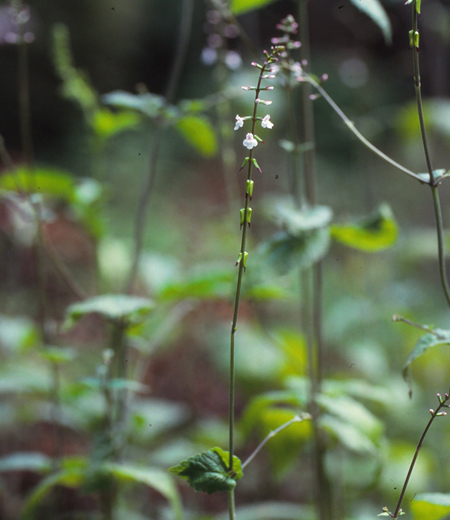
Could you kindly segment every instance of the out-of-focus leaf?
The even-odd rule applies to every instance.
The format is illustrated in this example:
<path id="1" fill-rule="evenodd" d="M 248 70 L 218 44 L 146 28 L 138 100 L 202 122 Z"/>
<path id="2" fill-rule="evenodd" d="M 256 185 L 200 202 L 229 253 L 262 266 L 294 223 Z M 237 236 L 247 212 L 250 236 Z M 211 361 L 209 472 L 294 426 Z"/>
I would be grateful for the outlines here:
<path id="1" fill-rule="evenodd" d="M 50 458 L 41 453 L 29 452 L 23 452 L 19 453 L 16 453 L 0 458 L 0 472 L 15 471 L 29 471 L 41 473 L 46 473 L 50 471 L 52 467 L 52 462 Z"/>
<path id="2" fill-rule="evenodd" d="M 443 345 L 450 346 L 450 330 L 437 329 L 420 337 L 413 349 L 408 356 L 403 369 L 403 376 L 409 388 L 410 395 L 412 395 L 410 372 L 410 367 L 411 363 L 421 356 L 430 348 Z"/>
<path id="3" fill-rule="evenodd" d="M 301 210 L 294 205 L 292 198 L 282 197 L 272 197 L 264 203 L 266 216 L 271 220 L 291 235 L 297 236 L 302 234 L 302 233 L 324 228 L 330 223 L 333 215 L 331 208 L 327 206 L 317 206 L 303 210 Z"/>
<path id="4" fill-rule="evenodd" d="M 229 453 L 217 447 L 196 455 L 169 469 L 170 472 L 187 481 L 192 488 L 196 491 L 211 494 L 220 491 L 228 491 L 234 489 L 236 485 L 236 480 L 239 480 L 243 474 L 240 460 L 235 456 L 233 456 L 233 472 L 229 471 L 228 467 L 229 461 Z"/>
<path id="5" fill-rule="evenodd" d="M 372 441 L 365 435 L 353 424 L 345 422 L 338 418 L 327 414 L 321 415 L 320 426 L 338 439 L 339 442 L 348 449 L 357 453 L 369 453 L 373 455 L 377 452 L 376 448 Z"/>
<path id="6" fill-rule="evenodd" d="M 375 24 L 380 28 L 383 34 L 385 41 L 390 44 L 392 41 L 392 29 L 390 21 L 388 16 L 384 8 L 379 0 L 350 0 L 353 5 L 354 5 L 372 19 Z"/>
<path id="7" fill-rule="evenodd" d="M 424 99 L 423 104 L 424 121 L 427 129 L 438 133 L 446 138 L 450 138 L 450 100 L 446 98 L 434 98 L 430 99 Z M 420 138 L 420 123 L 417 114 L 417 107 L 415 102 L 411 102 L 399 110 L 396 120 L 396 126 L 403 138 L 412 139 Z"/>
<path id="8" fill-rule="evenodd" d="M 169 281 L 161 290 L 159 297 L 165 301 L 188 298 L 200 298 L 204 299 L 219 298 L 229 298 L 231 294 L 232 284 L 234 277 L 233 271 L 229 269 L 213 269 L 205 267 L 203 272 L 198 273 L 197 271 L 187 277 L 182 281 Z"/>
<path id="9" fill-rule="evenodd" d="M 281 478 L 287 474 L 293 467 L 297 461 L 297 456 L 305 444 L 311 438 L 312 428 L 310 421 L 303 421 L 291 425 L 272 438 L 266 445 L 264 449 L 268 452 L 272 469 L 276 478 Z M 297 413 L 286 408 L 268 407 L 261 414 L 259 420 L 259 426 L 262 434 L 261 437 L 264 438 L 272 431 L 292 419 Z"/>
<path id="10" fill-rule="evenodd" d="M 160 115 L 165 105 L 165 101 L 163 96 L 150 93 L 144 93 L 134 94 L 124 91 L 118 90 L 102 96 L 102 101 L 106 104 L 118 108 L 134 110 L 141 113 L 150 118 L 154 118 Z"/>
<path id="11" fill-rule="evenodd" d="M 104 465 L 104 469 L 106 470 L 119 481 L 137 483 L 143 484 L 154 489 L 164 496 L 168 500 L 172 507 L 176 520 L 182 520 L 182 510 L 181 501 L 175 485 L 171 477 L 164 471 L 158 468 L 146 467 L 142 467 L 124 463 L 120 464 L 109 463 Z"/>
<path id="12" fill-rule="evenodd" d="M 214 129 L 209 121 L 204 117 L 190 115 L 180 118 L 176 124 L 176 128 L 187 142 L 203 156 L 208 157 L 215 155 L 217 148 L 217 141 Z"/>
<path id="13" fill-rule="evenodd" d="M 276 234 L 262 246 L 262 253 L 267 256 L 268 261 L 273 268 L 280 274 L 285 274 L 293 269 L 304 269 L 309 267 L 324 257 L 329 248 L 330 240 L 330 234 L 328 229 L 321 229 L 303 233 L 295 236 L 283 231 Z"/>
<path id="14" fill-rule="evenodd" d="M 107 320 L 116 321 L 122 321 L 128 325 L 142 322 L 148 315 L 154 307 L 153 302 L 147 298 L 118 294 L 109 294 L 89 298 L 82 302 L 71 305 L 67 310 L 64 328 L 69 330 L 79 319 L 88 314 L 95 313 L 100 315 Z"/>
<path id="15" fill-rule="evenodd" d="M 58 365 L 66 363 L 73 360 L 76 357 L 77 353 L 74 349 L 66 347 L 65 348 L 59 347 L 46 347 L 41 353 L 42 357 L 47 360 L 54 364 Z"/>
<path id="16" fill-rule="evenodd" d="M 32 321 L 23 317 L 15 317 L 3 315 L 0 315 L 0 347 L 11 352 L 23 349 L 38 343 L 38 333 Z"/>
<path id="17" fill-rule="evenodd" d="M 240 14 L 259 8 L 263 7 L 275 1 L 276 0 L 232 0 L 231 6 L 232 12 L 236 14 Z"/>
<path id="18" fill-rule="evenodd" d="M 415 520 L 439 520 L 449 515 L 450 511 L 450 494 L 434 493 L 423 493 L 415 496 L 410 505 Z"/>
<path id="19" fill-rule="evenodd" d="M 333 239 L 347 246 L 367 252 L 377 252 L 391 247 L 397 239 L 398 235 L 398 228 L 389 205 L 383 204 L 371 215 L 357 223 L 351 224 L 333 225 L 331 228 L 331 235 Z"/>
<path id="20" fill-rule="evenodd" d="M 126 379 L 117 378 L 113 378 L 108 381 L 107 385 L 109 388 L 118 390 L 125 389 L 131 392 L 149 392 L 149 387 L 143 384 L 138 381 Z M 97 378 L 85 378 L 82 382 L 85 386 L 91 389 L 100 389 L 104 387 L 105 383 L 101 379 Z"/>
<path id="21" fill-rule="evenodd" d="M 0 188 L 7 190 L 18 191 L 32 191 L 67 201 L 73 201 L 75 190 L 75 183 L 72 177 L 68 173 L 51 168 L 38 168 L 31 170 L 25 166 L 14 170 L 14 172 L 5 172 L 0 178 Z"/>
<path id="22" fill-rule="evenodd" d="M 134 128 L 141 122 L 141 118 L 135 112 L 125 111 L 112 112 L 110 109 L 100 109 L 95 112 L 92 124 L 93 129 L 96 135 L 101 141 L 105 141 L 115 135 L 125 130 Z"/>

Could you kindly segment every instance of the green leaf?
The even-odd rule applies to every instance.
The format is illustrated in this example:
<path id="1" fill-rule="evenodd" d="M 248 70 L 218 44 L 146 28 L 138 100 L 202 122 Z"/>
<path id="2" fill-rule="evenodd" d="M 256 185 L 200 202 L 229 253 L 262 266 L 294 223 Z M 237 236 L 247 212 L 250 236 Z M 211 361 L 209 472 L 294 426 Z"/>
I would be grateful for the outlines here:
<path id="1" fill-rule="evenodd" d="M 15 471 L 29 471 L 42 473 L 46 473 L 50 471 L 52 467 L 52 462 L 50 458 L 44 454 L 32 452 L 28 453 L 24 452 L 22 453 L 16 453 L 0 458 L 0 472 Z"/>
<path id="2" fill-rule="evenodd" d="M 434 329 L 432 333 L 428 333 L 420 337 L 413 349 L 408 356 L 403 369 L 403 376 L 409 388 L 410 395 L 412 395 L 410 372 L 410 367 L 411 363 L 421 356 L 430 348 L 445 345 L 450 346 L 450 330 Z"/>
<path id="3" fill-rule="evenodd" d="M 210 157 L 216 154 L 217 148 L 217 142 L 215 132 L 210 122 L 206 118 L 198 116 L 189 115 L 180 118 L 176 124 L 177 129 L 185 140 L 196 150 L 205 157 Z"/>
<path id="4" fill-rule="evenodd" d="M 150 93 L 144 93 L 134 94 L 124 91 L 118 90 L 102 96 L 102 101 L 106 104 L 118 108 L 134 110 L 152 119 L 155 118 L 161 114 L 165 106 L 165 100 L 163 96 Z"/>
<path id="5" fill-rule="evenodd" d="M 122 321 L 127 325 L 139 323 L 145 319 L 154 307 L 153 302 L 147 298 L 117 294 L 108 294 L 89 298 L 82 302 L 71 305 L 68 309 L 66 315 L 66 320 L 64 326 L 66 330 L 70 328 L 80 319 L 87 314 L 96 313 L 108 320 L 116 322 Z"/>
<path id="6" fill-rule="evenodd" d="M 383 204 L 371 215 L 354 224 L 333 225 L 331 228 L 331 234 L 332 238 L 341 243 L 350 247 L 367 252 L 377 252 L 389 248 L 396 242 L 398 235 L 398 228 L 389 205 Z"/>
<path id="7" fill-rule="evenodd" d="M 228 298 L 231 296 L 231 286 L 234 279 L 234 274 L 229 268 L 225 269 L 211 268 L 204 265 L 203 271 L 199 272 L 188 273 L 187 277 L 182 281 L 178 281 L 171 279 L 160 289 L 159 297 L 165 301 L 178 300 L 188 298 L 200 298 L 205 299 Z"/>
<path id="8" fill-rule="evenodd" d="M 286 232 L 278 232 L 268 241 L 262 247 L 262 253 L 267 256 L 268 261 L 279 274 L 285 274 L 293 269 L 304 269 L 311 266 L 325 256 L 329 248 L 330 236 L 328 229 L 320 229 L 314 231 L 301 233 L 294 236 Z"/>
<path id="9" fill-rule="evenodd" d="M 67 173 L 62 171 L 51 168 L 38 168 L 31 170 L 25 167 L 15 169 L 13 172 L 5 172 L 0 178 L 0 188 L 13 191 L 32 191 L 70 202 L 74 199 L 75 187 L 74 179 Z"/>
<path id="10" fill-rule="evenodd" d="M 115 135 L 125 130 L 135 128 L 141 121 L 140 116 L 134 112 L 126 111 L 113 112 L 108 109 L 100 109 L 95 112 L 92 124 L 94 132 L 101 141 L 105 141 Z"/>
<path id="11" fill-rule="evenodd" d="M 384 8 L 379 0 L 350 0 L 352 4 L 356 6 L 360 10 L 372 19 L 375 24 L 380 28 L 383 34 L 385 41 L 390 44 L 392 41 L 392 29 L 390 21 L 388 16 Z"/>
<path id="12" fill-rule="evenodd" d="M 46 347 L 41 353 L 42 357 L 47 360 L 56 365 L 67 363 L 72 360 L 76 357 L 77 353 L 74 349 L 66 347 L 65 348 L 61 347 Z"/>
<path id="13" fill-rule="evenodd" d="M 316 230 L 327 227 L 331 221 L 333 214 L 331 209 L 327 206 L 317 206 L 303 210 L 298 209 L 293 202 L 292 198 L 282 197 L 270 197 L 264 204 L 267 217 L 280 227 L 291 235 L 297 236 L 305 232 Z"/>
<path id="14" fill-rule="evenodd" d="M 105 469 L 118 480 L 125 482 L 141 483 L 156 490 L 166 498 L 172 506 L 176 520 L 182 520 L 182 507 L 180 498 L 175 485 L 171 477 L 164 471 L 158 468 L 141 467 L 129 464 L 117 464 L 112 463 L 103 465 Z"/>
<path id="15" fill-rule="evenodd" d="M 243 476 L 240 460 L 235 456 L 233 456 L 233 470 L 231 473 L 228 468 L 229 460 L 229 453 L 217 447 L 193 456 L 168 470 L 186 481 L 198 492 L 204 492 L 211 494 L 220 491 L 228 491 L 234 489 L 237 481 Z"/>
<path id="16" fill-rule="evenodd" d="M 450 494 L 434 493 L 423 493 L 415 496 L 411 503 L 411 510 L 415 520 L 439 520 L 450 514 Z"/>
<path id="17" fill-rule="evenodd" d="M 263 7 L 275 1 L 276 0 L 232 0 L 231 6 L 232 12 L 236 14 L 240 14 L 259 8 Z"/>

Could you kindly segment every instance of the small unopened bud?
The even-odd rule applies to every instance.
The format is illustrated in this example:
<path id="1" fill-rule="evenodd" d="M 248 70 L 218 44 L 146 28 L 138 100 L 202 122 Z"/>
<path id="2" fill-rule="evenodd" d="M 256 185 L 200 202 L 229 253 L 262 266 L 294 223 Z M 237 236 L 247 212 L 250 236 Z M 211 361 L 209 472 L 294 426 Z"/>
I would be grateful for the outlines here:
<path id="1" fill-rule="evenodd" d="M 242 253 L 240 252 L 238 256 L 238 258 L 235 264 L 235 266 L 238 266 L 242 259 Z"/>
<path id="2" fill-rule="evenodd" d="M 246 220 L 248 224 L 249 228 L 251 225 L 251 220 L 252 212 L 252 208 L 249 207 L 247 210 Z"/>
<path id="3" fill-rule="evenodd" d="M 251 200 L 253 195 L 254 180 L 247 180 L 246 187 L 246 192 L 249 196 L 250 201 Z"/>
<path id="4" fill-rule="evenodd" d="M 326 73 L 321 76 L 321 81 L 324 82 L 328 80 L 329 78 L 328 73 L 327 75 Z"/>
<path id="5" fill-rule="evenodd" d="M 248 256 L 248 252 L 244 252 L 242 259 L 242 261 L 244 269 L 245 270 L 246 268 Z"/>
<path id="6" fill-rule="evenodd" d="M 435 412 L 433 409 L 430 409 L 429 411 L 432 416 L 434 416 Z"/>
<path id="7" fill-rule="evenodd" d="M 447 414 L 447 412 L 445 411 L 441 412 L 440 412 L 435 415 L 437 416 L 446 416 Z"/>
<path id="8" fill-rule="evenodd" d="M 240 209 L 240 227 L 241 229 L 245 222 L 245 208 L 241 208 L 243 209 Z"/>

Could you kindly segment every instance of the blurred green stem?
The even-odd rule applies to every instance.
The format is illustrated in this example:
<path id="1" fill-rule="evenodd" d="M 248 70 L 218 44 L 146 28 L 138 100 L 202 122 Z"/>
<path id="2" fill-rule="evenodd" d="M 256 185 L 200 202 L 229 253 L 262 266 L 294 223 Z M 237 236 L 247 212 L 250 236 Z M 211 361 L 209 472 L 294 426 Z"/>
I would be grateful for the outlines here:
<path id="1" fill-rule="evenodd" d="M 131 293 L 136 278 L 143 246 L 144 234 L 146 227 L 146 218 L 153 190 L 164 129 L 164 121 L 160 117 L 156 122 L 155 129 L 150 150 L 147 175 L 136 215 L 134 234 L 134 251 L 129 275 L 126 286 L 126 292 Z M 193 0 L 183 0 L 181 7 L 179 38 L 174 61 L 165 94 L 165 101 L 167 105 L 173 102 L 184 64 L 191 32 L 193 9 L 194 4 Z"/>
<path id="2" fill-rule="evenodd" d="M 303 322 L 307 332 L 309 373 L 310 385 L 309 407 L 312 418 L 314 437 L 314 449 L 315 483 L 314 490 L 317 513 L 319 520 L 332 520 L 332 510 L 331 483 L 328 479 L 325 470 L 325 445 L 322 432 L 319 425 L 320 415 L 320 409 L 317 403 L 317 396 L 321 388 L 324 351 L 322 335 L 322 262 L 318 262 L 302 274 L 302 285 L 304 292 L 304 317 Z M 302 140 L 304 145 L 308 144 L 303 153 L 303 171 L 306 206 L 314 206 L 316 202 L 315 147 L 315 136 L 313 107 L 310 84 L 306 83 L 302 90 Z M 305 69 L 310 67 L 310 46 L 308 4 L 308 0 L 299 0 L 299 34 L 302 45 L 301 50 L 302 65 Z"/>

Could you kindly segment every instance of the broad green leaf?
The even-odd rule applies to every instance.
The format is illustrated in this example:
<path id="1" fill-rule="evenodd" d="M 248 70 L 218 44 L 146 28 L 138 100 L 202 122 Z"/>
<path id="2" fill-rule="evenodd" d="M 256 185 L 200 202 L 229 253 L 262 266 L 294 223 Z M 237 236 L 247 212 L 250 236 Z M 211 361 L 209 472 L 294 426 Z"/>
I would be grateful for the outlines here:
<path id="1" fill-rule="evenodd" d="M 353 5 L 354 5 L 372 19 L 375 24 L 380 28 L 383 34 L 385 41 L 390 44 L 392 41 L 392 29 L 390 21 L 388 16 L 384 8 L 379 0 L 350 0 Z"/>
<path id="2" fill-rule="evenodd" d="M 65 329 L 69 329 L 80 319 L 87 314 L 96 313 L 108 320 L 117 322 L 122 321 L 127 325 L 139 323 L 143 321 L 153 309 L 154 305 L 150 299 L 141 297 L 119 294 L 108 294 L 89 298 L 82 302 L 71 305 L 68 309 L 66 314 Z"/>
<path id="3" fill-rule="evenodd" d="M 125 130 L 134 128 L 142 121 L 138 114 L 128 111 L 113 112 L 108 109 L 100 109 L 95 112 L 92 124 L 94 132 L 101 141 L 105 141 L 115 135 Z"/>
<path id="4" fill-rule="evenodd" d="M 424 99 L 423 104 L 424 121 L 427 129 L 437 133 L 447 138 L 450 136 L 450 100 L 447 98 L 433 98 L 429 99 Z M 417 115 L 417 106 L 414 101 L 405 105 L 399 110 L 395 120 L 396 126 L 403 138 L 412 139 L 420 139 L 421 132 L 419 119 Z"/>
<path id="5" fill-rule="evenodd" d="M 109 463 L 104 465 L 104 469 L 114 476 L 117 480 L 125 482 L 140 483 L 145 485 L 154 489 L 164 496 L 172 506 L 176 520 L 181 520 L 182 516 L 182 507 L 179 495 L 175 485 L 171 477 L 164 471 L 158 468 L 142 467 L 124 463 L 120 464 Z"/>
<path id="6" fill-rule="evenodd" d="M 371 215 L 357 223 L 351 224 L 333 225 L 331 228 L 331 234 L 332 238 L 341 243 L 350 247 L 367 252 L 377 252 L 389 248 L 396 242 L 398 235 L 398 228 L 389 205 L 383 204 Z"/>
<path id="7" fill-rule="evenodd" d="M 134 94 L 124 91 L 118 90 L 102 96 L 102 101 L 106 104 L 118 108 L 134 110 L 150 118 L 155 118 L 161 114 L 165 106 L 165 101 L 163 96 L 150 93 L 144 93 Z"/>
<path id="8" fill-rule="evenodd" d="M 415 496 L 411 503 L 411 510 L 415 520 L 439 520 L 450 515 L 450 494 L 434 493 L 423 493 Z"/>
<path id="9" fill-rule="evenodd" d="M 320 229 L 302 233 L 295 235 L 295 236 L 283 231 L 276 234 L 262 246 L 262 252 L 267 258 L 273 268 L 280 274 L 285 274 L 293 269 L 304 269 L 309 267 L 324 257 L 329 248 L 330 238 L 330 234 L 328 229 Z"/>
<path id="10" fill-rule="evenodd" d="M 430 348 L 445 345 L 450 346 L 450 330 L 434 329 L 432 333 L 428 333 L 420 337 L 413 349 L 408 356 L 403 369 L 403 376 L 408 385 L 410 396 L 412 393 L 410 371 L 410 367 L 411 363 L 421 356 Z"/>
<path id="11" fill-rule="evenodd" d="M 232 0 L 231 6 L 232 12 L 236 14 L 240 14 L 259 8 L 263 7 L 275 1 L 276 0 Z"/>
<path id="12" fill-rule="evenodd" d="M 204 492 L 211 494 L 220 491 L 228 491 L 234 489 L 237 481 L 243 476 L 240 460 L 235 456 L 233 456 L 233 472 L 229 471 L 228 467 L 229 461 L 229 453 L 217 447 L 196 455 L 169 469 L 170 472 L 187 481 L 192 488 L 198 492 Z"/>
<path id="13" fill-rule="evenodd" d="M 334 435 L 341 444 L 351 451 L 358 453 L 369 453 L 373 455 L 377 453 L 376 447 L 372 441 L 353 424 L 341 420 L 328 414 L 322 414 L 320 421 L 320 426 L 331 434 Z"/>
<path id="14" fill-rule="evenodd" d="M 214 129 L 211 124 L 206 118 L 198 116 L 189 115 L 180 118 L 176 124 L 176 128 L 187 142 L 203 156 L 208 157 L 215 155 L 217 148 L 217 142 Z"/>
<path id="15" fill-rule="evenodd" d="M 201 273 L 195 272 L 189 275 L 182 281 L 176 281 L 168 280 L 167 284 L 160 289 L 159 297 L 163 300 L 175 300 L 187 298 L 200 298 L 204 299 L 219 298 L 229 298 L 231 295 L 231 289 L 234 278 L 234 273 L 229 269 L 213 269 L 206 267 Z"/>
<path id="16" fill-rule="evenodd" d="M 46 473 L 50 471 L 52 467 L 52 462 L 49 457 L 41 453 L 29 452 L 22 452 L 20 453 L 16 453 L 6 456 L 0 458 L 0 472 L 15 471 L 29 471 L 42 473 Z"/>

